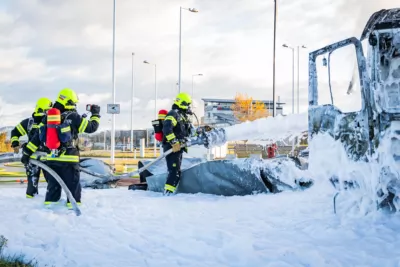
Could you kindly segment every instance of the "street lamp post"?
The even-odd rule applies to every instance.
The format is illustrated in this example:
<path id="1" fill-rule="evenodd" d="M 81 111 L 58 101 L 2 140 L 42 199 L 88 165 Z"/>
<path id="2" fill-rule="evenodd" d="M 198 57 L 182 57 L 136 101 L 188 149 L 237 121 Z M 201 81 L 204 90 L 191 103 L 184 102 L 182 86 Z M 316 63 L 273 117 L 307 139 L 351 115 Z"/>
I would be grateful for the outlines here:
<path id="1" fill-rule="evenodd" d="M 182 19 L 182 9 L 184 9 L 197 14 L 198 10 L 194 8 L 186 8 L 180 7 L 180 18 L 179 35 L 179 72 L 178 89 L 179 94 L 181 91 L 181 37 Z"/>
<path id="2" fill-rule="evenodd" d="M 112 93 L 113 103 L 114 105 L 116 101 L 115 74 L 115 35 L 116 15 L 116 0 L 114 0 L 113 3 L 113 42 L 112 63 L 112 84 L 113 88 Z M 112 121 L 111 142 L 111 164 L 114 164 L 115 150 L 115 114 L 112 114 Z"/>
<path id="3" fill-rule="evenodd" d="M 155 69 L 155 119 L 159 118 L 158 117 L 157 106 L 157 73 L 156 64 L 149 63 L 149 62 L 145 60 L 143 63 L 147 64 L 154 65 Z M 156 150 L 157 146 L 156 144 L 156 140 L 154 137 L 154 157 L 156 157 Z"/>
<path id="4" fill-rule="evenodd" d="M 203 74 L 193 74 L 192 77 L 192 94 L 191 95 L 193 101 L 194 98 L 194 76 L 203 76 Z M 194 106 L 193 107 L 194 109 Z"/>
<path id="5" fill-rule="evenodd" d="M 133 118 L 134 114 L 133 113 L 134 95 L 134 53 L 132 53 L 132 76 L 131 93 L 131 130 L 130 149 L 133 153 Z"/>
<path id="6" fill-rule="evenodd" d="M 104 141 L 103 139 L 104 143 L 104 151 L 107 151 L 106 146 L 106 130 L 104 130 Z"/>
<path id="7" fill-rule="evenodd" d="M 292 50 L 292 114 L 294 114 L 294 55 L 295 51 L 294 53 L 294 48 L 289 46 L 285 44 L 283 44 L 284 49 L 285 48 L 288 48 Z"/>
<path id="8" fill-rule="evenodd" d="M 276 22 L 277 4 L 277 0 L 274 0 L 274 29 L 273 46 L 273 117 L 275 117 L 276 112 L 276 108 L 275 91 L 275 62 L 276 38 Z"/>
<path id="9" fill-rule="evenodd" d="M 298 45 L 297 48 L 297 112 L 299 115 L 299 66 L 300 68 L 299 61 L 299 52 L 300 48 Z M 301 48 L 306 49 L 304 48 L 308 48 L 304 45 L 302 45 Z"/>

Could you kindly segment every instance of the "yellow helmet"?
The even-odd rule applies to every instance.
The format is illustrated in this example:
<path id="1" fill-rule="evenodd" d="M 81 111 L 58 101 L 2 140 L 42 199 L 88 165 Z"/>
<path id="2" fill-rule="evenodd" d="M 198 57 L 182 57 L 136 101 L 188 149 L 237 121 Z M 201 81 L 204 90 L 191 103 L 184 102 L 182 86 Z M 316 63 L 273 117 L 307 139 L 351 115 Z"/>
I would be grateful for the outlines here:
<path id="1" fill-rule="evenodd" d="M 188 109 L 188 108 L 191 104 L 192 100 L 190 95 L 182 92 L 177 95 L 174 101 L 174 104 L 178 106 L 179 108 L 184 109 Z"/>
<path id="2" fill-rule="evenodd" d="M 65 88 L 61 90 L 56 101 L 57 102 L 63 105 L 65 109 L 75 109 L 76 107 L 76 105 L 79 101 L 79 99 L 76 93 L 72 89 L 68 88 Z"/>
<path id="3" fill-rule="evenodd" d="M 36 106 L 34 112 L 34 116 L 41 116 L 45 115 L 46 111 L 47 111 L 51 108 L 53 104 L 51 100 L 47 98 L 41 98 L 37 101 Z"/>

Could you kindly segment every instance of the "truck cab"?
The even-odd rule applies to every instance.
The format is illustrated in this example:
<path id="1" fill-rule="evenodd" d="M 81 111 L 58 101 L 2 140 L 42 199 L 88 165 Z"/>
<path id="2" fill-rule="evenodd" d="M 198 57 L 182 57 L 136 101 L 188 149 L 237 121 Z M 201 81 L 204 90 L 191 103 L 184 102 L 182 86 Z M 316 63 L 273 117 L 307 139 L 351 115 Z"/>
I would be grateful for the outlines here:
<path id="1" fill-rule="evenodd" d="M 400 8 L 386 10 L 384 9 L 373 14 L 368 21 L 360 38 L 352 37 L 327 46 L 310 53 L 309 58 L 309 143 L 319 134 L 328 134 L 335 140 L 341 143 L 349 161 L 360 162 L 377 163 L 380 169 L 377 188 L 378 206 L 393 211 L 399 210 L 400 206 L 396 206 L 400 196 Z M 341 71 L 347 67 L 343 58 L 348 59 L 353 56 L 355 64 L 351 78 L 347 85 L 341 81 Z M 331 177 L 331 181 L 337 189 L 343 188 L 343 182 L 356 188 L 360 188 L 359 184 L 346 178 Z M 340 105 L 355 92 L 357 97 L 343 106 L 351 110 L 343 110 Z M 335 61 L 335 56 L 342 53 L 340 59 Z M 326 80 L 321 79 L 325 74 Z M 325 101 L 321 100 L 325 97 Z"/>

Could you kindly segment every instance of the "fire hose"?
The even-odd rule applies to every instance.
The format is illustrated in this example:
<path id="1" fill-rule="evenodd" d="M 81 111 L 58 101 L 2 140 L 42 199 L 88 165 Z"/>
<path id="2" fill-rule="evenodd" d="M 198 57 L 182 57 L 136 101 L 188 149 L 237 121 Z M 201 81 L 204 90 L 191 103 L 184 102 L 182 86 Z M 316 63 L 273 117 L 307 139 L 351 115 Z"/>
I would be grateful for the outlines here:
<path id="1" fill-rule="evenodd" d="M 129 178 L 135 175 L 139 174 L 147 169 L 154 164 L 158 162 L 173 152 L 172 149 L 169 149 L 153 161 L 152 161 L 135 171 L 115 176 L 110 177 L 109 175 L 103 175 L 83 168 L 79 169 L 83 172 L 90 175 L 101 178 L 108 178 L 110 183 L 111 182 L 117 180 L 119 180 L 125 178 Z M 181 146 L 181 148 L 188 147 L 195 145 L 203 145 L 207 144 L 206 139 L 206 135 L 201 135 L 199 136 L 190 138 L 185 141 Z"/>
<path id="2" fill-rule="evenodd" d="M 29 163 L 30 163 L 37 166 L 41 168 L 50 174 L 60 185 L 66 194 L 69 200 L 76 215 L 79 216 L 81 215 L 81 212 L 77 204 L 77 203 L 72 194 L 64 182 L 61 178 L 55 171 L 41 161 L 46 161 L 42 158 L 46 158 L 44 157 L 39 157 L 47 154 L 39 153 L 35 153 L 34 155 L 38 156 L 39 160 L 34 159 L 30 159 Z M 0 159 L 0 163 L 4 163 L 20 161 L 21 159 L 20 155 L 17 154 L 17 155 L 9 157 L 2 158 Z"/>
<path id="3" fill-rule="evenodd" d="M 77 204 L 77 203 L 72 194 L 64 182 L 58 174 L 53 170 L 42 162 L 34 159 L 32 159 L 28 162 L 35 165 L 43 169 L 49 173 L 60 185 L 66 194 L 69 200 L 76 215 L 79 216 L 81 215 L 81 212 Z"/>
<path id="4" fill-rule="evenodd" d="M 184 143 L 182 143 L 181 148 L 189 147 L 195 145 L 203 145 L 208 148 L 214 145 L 217 139 L 218 142 L 225 141 L 225 132 L 223 128 L 219 129 L 214 129 L 210 131 L 202 130 L 197 136 L 186 139 Z M 81 215 L 81 211 L 78 207 L 77 203 L 70 191 L 64 182 L 58 174 L 44 163 L 47 155 L 42 152 L 38 152 L 33 155 L 37 155 L 39 160 L 31 159 L 29 162 L 43 169 L 53 176 L 57 181 L 65 192 L 72 205 L 73 210 L 77 216 Z M 93 176 L 101 178 L 107 178 L 110 182 L 118 180 L 124 178 L 129 178 L 144 171 L 154 164 L 158 162 L 173 152 L 172 148 L 162 153 L 164 154 L 160 156 L 153 161 L 149 163 L 135 171 L 116 176 L 103 175 L 80 167 L 80 171 Z M 0 158 L 0 163 L 13 162 L 20 161 L 21 157 L 14 154 L 13 156 L 2 158 Z"/>

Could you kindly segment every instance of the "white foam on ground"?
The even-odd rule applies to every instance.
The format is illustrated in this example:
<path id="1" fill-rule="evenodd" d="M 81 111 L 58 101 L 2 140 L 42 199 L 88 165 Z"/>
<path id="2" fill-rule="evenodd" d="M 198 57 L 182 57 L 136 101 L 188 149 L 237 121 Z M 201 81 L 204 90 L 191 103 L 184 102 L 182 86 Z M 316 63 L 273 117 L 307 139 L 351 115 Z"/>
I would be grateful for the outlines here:
<path id="1" fill-rule="evenodd" d="M 183 194 L 162 198 L 162 194 L 151 192 L 129 191 L 125 188 L 104 190 L 83 190 L 82 216 L 78 217 L 63 208 L 49 211 L 43 207 L 43 188 L 40 197 L 33 199 L 25 199 L 25 189 L 1 188 L 0 201 L 0 233 L 10 239 L 5 253 L 24 253 L 28 259 L 37 259 L 41 265 L 68 266 L 80 267 L 87 266 L 163 266 L 238 266 L 308 266 L 313 267 L 336 266 L 400 266 L 400 255 L 397 249 L 400 245 L 400 215 L 386 216 L 373 211 L 373 202 L 378 182 L 378 165 L 352 162 L 347 159 L 342 145 L 326 135 L 318 135 L 310 144 L 309 172 L 316 184 L 306 191 L 254 195 L 242 197 L 224 197 L 201 194 Z M 232 139 L 239 139 L 253 131 L 255 138 L 273 138 L 285 133 L 295 134 L 303 131 L 307 124 L 297 115 L 296 119 L 288 116 L 279 123 L 273 123 L 275 119 L 253 122 L 254 130 L 250 131 L 245 127 L 237 126 L 237 133 L 231 128 L 227 131 Z M 363 189 L 341 197 L 347 208 L 342 205 L 337 215 L 333 214 L 332 197 L 336 192 L 329 182 L 329 178 L 335 174 L 345 177 L 351 176 L 362 184 Z M 299 171 L 290 171 L 289 165 L 284 168 L 288 181 L 299 175 Z M 293 129 L 284 121 L 293 119 Z M 367 196 L 365 201 L 359 201 L 361 196 Z M 350 205 L 354 209 L 349 213 Z"/>
<path id="2" fill-rule="evenodd" d="M 36 258 L 42 266 L 108 266 L 147 266 L 151 267 L 178 266 L 308 266 L 313 267 L 336 266 L 399 266 L 400 256 L 396 248 L 400 246 L 399 218 L 376 217 L 372 216 L 345 220 L 334 216 L 332 212 L 331 199 L 332 189 L 324 184 L 320 184 L 305 192 L 284 193 L 273 195 L 260 195 L 240 197 L 222 197 L 199 194 L 194 195 L 184 194 L 168 197 L 153 192 L 134 192 L 123 189 L 97 190 L 83 190 L 82 216 L 78 217 L 61 209 L 54 211 L 43 208 L 43 195 L 36 199 L 24 199 L 24 189 L 3 189 L 0 198 L 0 211 L 1 217 L 0 230 L 9 240 L 7 253 L 25 253 L 27 259 Z"/>
<path id="3" fill-rule="evenodd" d="M 361 186 L 360 190 L 350 192 L 346 194 L 347 204 L 349 207 L 358 202 L 359 212 L 363 213 L 372 211 L 382 199 L 378 199 L 377 192 L 381 189 L 384 193 L 388 192 L 387 188 L 389 183 L 393 191 L 397 192 L 400 201 L 400 170 L 399 163 L 394 161 L 393 152 L 396 148 L 391 140 L 392 134 L 390 133 L 400 128 L 394 121 L 391 128 L 387 129 L 387 138 L 381 141 L 379 149 L 375 155 L 369 158 L 369 162 L 354 162 L 348 158 L 343 144 L 337 141 L 327 134 L 319 134 L 314 136 L 313 140 L 309 140 L 309 149 L 310 153 L 309 162 L 309 169 L 307 173 L 299 174 L 297 168 L 289 166 L 290 164 L 283 169 L 287 177 L 280 175 L 287 182 L 294 181 L 295 177 L 301 176 L 306 177 L 311 177 L 316 180 L 327 181 L 333 176 L 337 176 L 341 182 L 346 181 L 355 181 Z M 239 124 L 225 128 L 226 136 L 226 140 L 232 141 L 247 140 L 251 143 L 263 144 L 277 141 L 287 139 L 291 140 L 295 137 L 304 135 L 303 133 L 308 130 L 308 113 L 294 114 L 286 116 L 269 117 Z M 388 169 L 391 173 L 382 179 L 381 174 L 382 168 Z M 260 164 L 268 164 L 266 160 Z M 390 178 L 397 175 L 397 179 Z"/>

